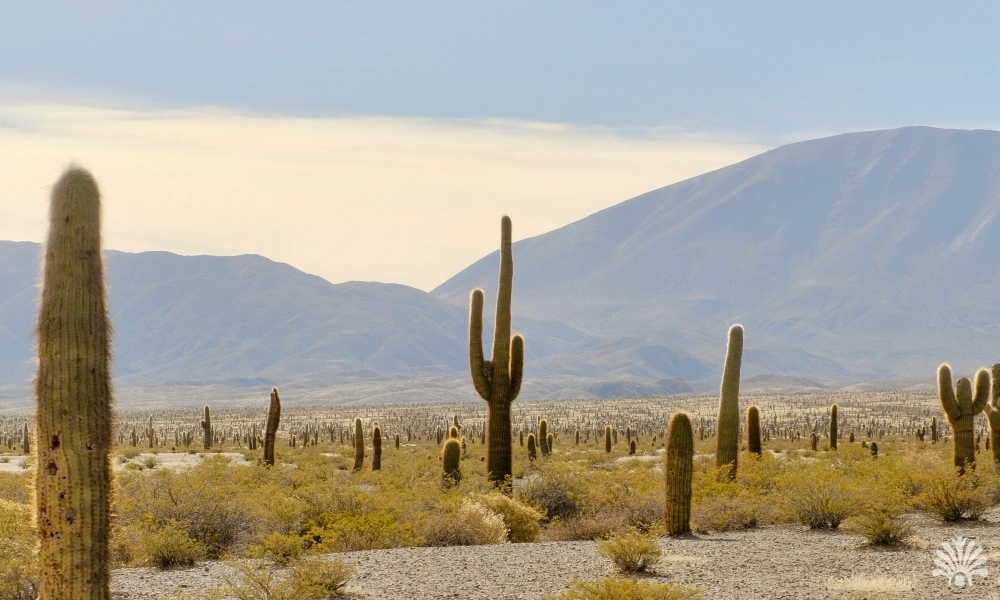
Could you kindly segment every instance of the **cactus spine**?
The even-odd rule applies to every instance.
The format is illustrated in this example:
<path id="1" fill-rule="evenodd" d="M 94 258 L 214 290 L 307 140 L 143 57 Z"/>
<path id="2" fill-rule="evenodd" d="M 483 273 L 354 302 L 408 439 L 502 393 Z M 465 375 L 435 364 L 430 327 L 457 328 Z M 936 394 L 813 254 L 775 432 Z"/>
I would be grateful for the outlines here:
<path id="1" fill-rule="evenodd" d="M 271 390 L 267 420 L 266 424 L 264 442 L 264 461 L 265 465 L 274 466 L 274 448 L 276 436 L 279 426 L 281 406 L 277 388 L 276 387 Z"/>
<path id="2" fill-rule="evenodd" d="M 727 475 L 729 479 L 735 479 L 737 468 L 739 416 L 739 391 L 744 333 L 742 325 L 733 325 L 729 331 L 728 347 L 720 393 L 720 405 L 718 417 L 717 445 L 716 458 L 717 467 L 729 466 Z"/>
<path id="3" fill-rule="evenodd" d="M 460 463 L 461 459 L 461 446 L 459 440 L 453 438 L 449 438 L 444 445 L 442 453 L 443 475 L 443 480 L 445 487 L 449 487 L 453 485 L 457 485 L 461 479 Z"/>
<path id="4" fill-rule="evenodd" d="M 830 413 L 829 436 L 830 450 L 837 450 L 838 432 L 838 407 L 836 403 L 831 406 Z"/>
<path id="5" fill-rule="evenodd" d="M 476 390 L 488 404 L 488 415 L 489 443 L 487 449 L 487 473 L 490 481 L 508 491 L 512 469 L 511 404 L 519 393 L 523 371 L 523 338 L 519 335 L 511 336 L 511 305 L 513 272 L 511 220 L 505 215 L 501 221 L 500 271 L 497 297 L 495 326 L 491 361 L 484 360 L 482 338 L 484 293 L 481 289 L 472 290 L 470 302 L 469 351 L 471 376 Z"/>
<path id="6" fill-rule="evenodd" d="M 748 450 L 752 454 L 760 456 L 762 452 L 760 430 L 759 408 L 755 405 L 751 405 L 747 411 Z"/>
<path id="7" fill-rule="evenodd" d="M 985 409 L 990 430 L 990 434 L 987 443 L 988 448 L 992 453 L 993 459 L 996 464 L 1000 464 L 1000 363 L 993 365 L 991 369 L 991 376 L 992 380 L 991 391 L 991 401 L 987 404 Z"/>
<path id="8" fill-rule="evenodd" d="M 373 454 L 372 471 L 378 471 L 381 467 L 381 445 L 382 437 L 380 428 L 377 423 L 374 427 L 372 435 L 373 445 Z"/>
<path id="9" fill-rule="evenodd" d="M 964 474 L 966 467 L 975 469 L 975 459 L 974 420 L 976 415 L 984 410 L 990 395 L 990 372 L 981 368 L 976 374 L 975 392 L 969 379 L 964 377 L 957 380 L 956 387 L 952 387 L 952 373 L 949 365 L 943 363 L 938 370 L 939 397 L 946 416 L 954 431 L 954 464 Z"/>
<path id="10" fill-rule="evenodd" d="M 693 467 L 693 435 L 689 416 L 684 413 L 677 413 L 670 420 L 667 435 L 666 470 L 666 498 L 665 511 L 667 534 L 672 536 L 690 533 L 690 522 Z"/>
<path id="11" fill-rule="evenodd" d="M 353 469 L 355 471 L 361 471 L 363 467 L 365 446 L 363 429 L 361 419 L 358 417 L 355 421 L 355 437 L 354 441 L 355 447 L 355 457 Z"/>
<path id="12" fill-rule="evenodd" d="M 213 440 L 212 438 L 213 434 L 212 429 L 210 413 L 210 409 L 207 404 L 204 408 L 204 417 L 200 424 L 204 432 L 204 449 L 207 450 L 211 449 Z M 150 447 L 152 447 L 152 425 L 151 423 L 149 432 L 150 438 Z"/>
<path id="13" fill-rule="evenodd" d="M 40 567 L 38 598 L 45 600 L 110 600 L 109 556 L 111 408 L 112 404 L 110 336 L 101 248 L 100 199 L 97 184 L 88 172 L 74 167 L 64 174 L 53 189 L 36 334 L 38 345 L 38 368 L 35 384 L 37 407 L 37 427 L 36 522 L 39 541 L 38 560 Z"/>

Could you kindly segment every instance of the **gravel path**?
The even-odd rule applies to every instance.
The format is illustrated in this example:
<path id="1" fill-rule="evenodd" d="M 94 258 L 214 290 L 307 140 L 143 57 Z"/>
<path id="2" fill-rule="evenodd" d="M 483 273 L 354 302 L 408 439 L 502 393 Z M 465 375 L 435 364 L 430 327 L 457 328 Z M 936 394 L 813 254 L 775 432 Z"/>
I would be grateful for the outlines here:
<path id="1" fill-rule="evenodd" d="M 786 526 L 681 539 L 660 539 L 665 556 L 652 579 L 701 586 L 707 600 L 831 600 L 855 591 L 883 591 L 886 598 L 905 600 L 949 598 L 1000 599 L 1000 511 L 993 511 L 981 522 L 945 526 L 925 516 L 911 516 L 917 530 L 912 542 L 903 547 L 886 550 L 865 547 L 862 538 L 838 531 L 822 532 Z M 495 546 L 395 549 L 330 555 L 356 566 L 358 570 L 350 585 L 351 595 L 357 598 L 432 599 L 471 598 L 506 600 L 539 598 L 545 592 L 560 592 L 571 579 L 592 579 L 614 573 L 609 560 L 597 556 L 593 542 L 554 542 Z M 187 570 L 123 569 L 114 572 L 115 599 L 121 600 L 152 600 L 182 587 L 193 590 L 218 584 L 227 567 L 218 563 L 205 563 Z M 988 560 L 989 578 L 976 577 L 971 590 L 950 589 L 944 577 L 933 577 L 935 550 L 957 536 L 976 538 Z"/>

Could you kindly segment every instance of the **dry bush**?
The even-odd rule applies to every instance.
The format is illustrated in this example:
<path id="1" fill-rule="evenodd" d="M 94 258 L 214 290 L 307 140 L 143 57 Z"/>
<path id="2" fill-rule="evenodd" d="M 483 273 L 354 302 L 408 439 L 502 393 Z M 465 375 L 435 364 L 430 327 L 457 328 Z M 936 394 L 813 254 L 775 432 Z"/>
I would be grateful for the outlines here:
<path id="1" fill-rule="evenodd" d="M 0 600 L 33 600 L 36 596 L 38 576 L 38 566 L 34 556 L 35 538 L 31 525 L 31 513 L 28 506 L 0 499 Z"/>
<path id="2" fill-rule="evenodd" d="M 31 502 L 33 497 L 29 486 L 30 482 L 27 475 L 18 474 L 6 472 L 0 472 L 0 500 L 4 500 L 18 504 L 27 504 Z"/>
<path id="3" fill-rule="evenodd" d="M 292 563 L 291 568 L 283 571 L 269 563 L 261 561 L 242 561 L 226 563 L 236 571 L 233 575 L 224 576 L 225 586 L 200 594 L 192 594 L 186 589 L 166 598 L 173 600 L 255 600 L 327 600 L 340 594 L 355 572 L 355 568 L 341 561 L 320 559 L 313 557 Z"/>
<path id="4" fill-rule="evenodd" d="M 508 529 L 502 516 L 491 511 L 483 505 L 466 498 L 456 510 L 440 514 L 429 522 L 424 531 L 424 546 L 457 546 L 508 543 Z"/>
<path id="5" fill-rule="evenodd" d="M 898 515 L 893 515 L 883 511 L 871 511 L 851 518 L 846 521 L 844 527 L 847 531 L 864 536 L 871 545 L 892 545 L 900 543 L 912 535 L 913 529 L 903 517 Z"/>
<path id="6" fill-rule="evenodd" d="M 917 505 L 937 515 L 947 522 L 966 520 L 977 520 L 991 507 L 995 488 L 978 472 L 961 476 L 956 472 L 939 472 L 926 485 L 925 491 L 917 499 Z"/>
<path id="7" fill-rule="evenodd" d="M 266 559 L 281 564 L 285 564 L 300 557 L 305 549 L 305 543 L 302 537 L 294 534 L 283 534 L 279 532 L 274 532 L 260 540 L 259 544 L 251 545 L 247 552 L 249 557 Z"/>
<path id="8" fill-rule="evenodd" d="M 657 583 L 649 581 L 638 581 L 634 579 L 609 577 L 601 580 L 591 581 L 573 581 L 569 583 L 567 590 L 557 594 L 547 594 L 543 596 L 543 600 L 703 600 L 704 597 L 698 589 L 669 583 Z"/>
<path id="9" fill-rule="evenodd" d="M 787 508 L 797 520 L 813 529 L 836 528 L 846 519 L 858 513 L 861 507 L 861 502 L 855 489 L 856 480 L 849 480 L 843 471 L 837 471 L 824 464 L 818 464 L 789 474 L 789 484 L 785 491 Z"/>
<path id="10" fill-rule="evenodd" d="M 764 498 L 750 493 L 737 493 L 733 495 L 721 495 L 705 498 L 693 507 L 691 519 L 696 530 L 702 532 L 712 531 L 722 532 L 755 528 L 770 521 L 771 510 L 769 505 Z"/>
<path id="11" fill-rule="evenodd" d="M 169 521 L 158 527 L 148 524 L 143 526 L 138 533 L 139 553 L 147 563 L 162 568 L 181 566 L 190 566 L 205 557 L 206 553 L 205 547 L 197 541 L 190 538 L 187 532 L 174 521 Z"/>
<path id="12" fill-rule="evenodd" d="M 618 570 L 625 573 L 638 573 L 645 572 L 660 560 L 662 552 L 655 539 L 648 535 L 646 535 L 633 531 L 625 535 L 597 543 L 597 553 L 612 560 Z"/>
<path id="13" fill-rule="evenodd" d="M 535 509 L 516 500 L 498 493 L 473 496 L 474 501 L 484 506 L 494 513 L 501 515 L 509 531 L 509 541 L 513 543 L 533 542 L 538 540 L 541 531 L 540 520 L 545 516 Z"/>
<path id="14" fill-rule="evenodd" d="M 626 532 L 628 528 L 622 515 L 618 513 L 600 512 L 566 520 L 555 520 L 547 527 L 544 536 L 547 541 L 585 541 L 602 540 Z"/>
<path id="15" fill-rule="evenodd" d="M 516 498 L 526 504 L 537 507 L 544 512 L 547 520 L 558 519 L 568 519 L 577 516 L 580 510 L 579 499 L 580 494 L 577 483 L 571 474 L 560 472 L 549 472 L 541 474 L 535 474 L 526 478 L 520 482 L 515 482 Z"/>

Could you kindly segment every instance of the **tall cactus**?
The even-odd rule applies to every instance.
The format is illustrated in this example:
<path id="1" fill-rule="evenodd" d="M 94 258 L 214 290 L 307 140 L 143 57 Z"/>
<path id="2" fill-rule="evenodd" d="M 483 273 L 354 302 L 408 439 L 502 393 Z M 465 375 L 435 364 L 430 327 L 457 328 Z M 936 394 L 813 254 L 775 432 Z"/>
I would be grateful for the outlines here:
<path id="1" fill-rule="evenodd" d="M 511 404 L 519 393 L 523 371 L 523 338 L 519 335 L 511 336 L 511 307 L 513 272 L 511 220 L 505 215 L 501 221 L 500 271 L 497 296 L 495 326 L 491 361 L 485 361 L 482 340 L 484 294 L 480 288 L 472 291 L 470 301 L 469 351 L 471 376 L 476 390 L 487 403 L 489 438 L 487 450 L 487 471 L 489 480 L 505 491 L 509 491 L 512 466 Z"/>
<path id="2" fill-rule="evenodd" d="M 200 424 L 204 433 L 204 449 L 207 450 L 211 449 L 213 440 L 213 435 L 209 405 L 205 405 L 204 410 L 204 417 Z M 152 424 L 150 427 L 150 440 L 152 440 Z"/>
<path id="3" fill-rule="evenodd" d="M 954 444 L 955 450 L 954 463 L 961 473 L 965 472 L 966 467 L 975 469 L 975 459 L 974 420 L 976 415 L 983 411 L 990 398 L 990 372 L 981 368 L 976 374 L 975 392 L 969 379 L 964 377 L 957 380 L 956 387 L 952 387 L 952 373 L 949 365 L 943 363 L 938 370 L 939 397 L 946 416 L 954 431 Z"/>
<path id="4" fill-rule="evenodd" d="M 538 439 L 541 446 L 541 454 L 544 456 L 549 456 L 551 449 L 549 446 L 549 435 L 547 429 L 547 423 L 546 419 L 541 419 L 538 424 Z"/>
<path id="5" fill-rule="evenodd" d="M 31 447 L 30 442 L 30 434 L 28 424 L 26 421 L 23 427 L 22 452 L 26 455 L 30 454 Z"/>
<path id="6" fill-rule="evenodd" d="M 837 450 L 838 434 L 838 407 L 836 403 L 831 405 L 830 413 L 829 438 L 830 450 Z"/>
<path id="7" fill-rule="evenodd" d="M 265 430 L 264 443 L 264 461 L 265 465 L 273 466 L 275 461 L 274 450 L 276 436 L 279 426 L 281 408 L 278 390 L 274 387 L 271 392 L 268 413 Z"/>
<path id="8" fill-rule="evenodd" d="M 760 429 L 760 423 L 759 410 L 756 405 L 751 405 L 747 411 L 747 421 L 748 449 L 750 453 L 760 456 L 762 452 Z"/>
<path id="9" fill-rule="evenodd" d="M 535 437 L 533 433 L 529 433 L 527 437 L 527 449 L 529 461 L 536 460 L 537 456 L 536 444 Z"/>
<path id="10" fill-rule="evenodd" d="M 381 428 L 376 424 L 373 430 L 372 436 L 373 442 L 373 454 L 372 471 L 378 471 L 381 467 L 381 445 L 382 439 L 381 432 Z"/>
<path id="11" fill-rule="evenodd" d="M 361 419 L 357 418 L 355 421 L 355 435 L 354 439 L 355 449 L 355 457 L 353 469 L 355 471 L 361 471 L 363 467 L 365 446 L 363 429 Z"/>
<path id="12" fill-rule="evenodd" d="M 989 445 L 992 452 L 993 459 L 996 464 L 1000 464 L 1000 363 L 992 365 L 991 372 L 991 377 L 992 381 L 991 390 L 991 400 L 986 406 L 985 410 L 990 430 Z"/>
<path id="13" fill-rule="evenodd" d="M 34 384 L 37 402 L 37 427 L 36 522 L 39 541 L 38 559 L 41 571 L 37 597 L 43 600 L 110 600 L 109 576 L 110 462 L 112 405 L 110 336 L 101 248 L 100 197 L 96 182 L 88 172 L 74 167 L 64 174 L 53 189 L 36 333 L 38 345 L 38 369 Z"/>
<path id="14" fill-rule="evenodd" d="M 739 391 L 744 333 L 742 325 L 733 325 L 729 331 L 727 354 L 720 392 L 720 404 L 718 416 L 716 462 L 718 467 L 729 466 L 727 475 L 729 479 L 735 479 L 737 470 L 739 419 Z"/>
<path id="15" fill-rule="evenodd" d="M 612 429 L 610 425 L 606 425 L 605 430 L 605 449 L 606 453 L 610 453 L 612 449 Z"/>
<path id="16" fill-rule="evenodd" d="M 666 468 L 666 497 L 665 512 L 667 533 L 671 536 L 687 534 L 691 531 L 690 523 L 693 468 L 693 434 L 689 416 L 684 413 L 677 413 L 670 420 L 667 435 Z"/>

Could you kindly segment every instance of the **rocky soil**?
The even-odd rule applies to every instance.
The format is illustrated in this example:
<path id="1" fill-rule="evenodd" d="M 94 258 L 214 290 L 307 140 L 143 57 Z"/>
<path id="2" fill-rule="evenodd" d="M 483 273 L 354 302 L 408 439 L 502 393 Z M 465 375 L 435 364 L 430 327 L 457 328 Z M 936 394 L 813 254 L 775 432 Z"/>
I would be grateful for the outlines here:
<path id="1" fill-rule="evenodd" d="M 1000 510 L 994 510 L 981 522 L 944 525 L 925 515 L 911 515 L 916 534 L 908 545 L 892 549 L 866 547 L 863 538 L 839 531 L 810 531 L 802 527 L 784 526 L 729 533 L 695 536 L 689 539 L 660 539 L 665 556 L 652 579 L 701 587 L 707 600 L 829 600 L 848 597 L 854 592 L 881 593 L 883 598 L 905 600 L 959 598 L 1000 600 Z M 570 580 L 599 578 L 614 573 L 610 560 L 597 556 L 593 542 L 550 542 L 514 545 L 435 548 L 411 548 L 345 553 L 331 556 L 354 565 L 358 570 L 349 587 L 351 598 L 436 599 L 467 598 L 506 600 L 540 598 L 543 593 L 562 591 Z M 113 573 L 116 600 L 151 600 L 175 591 L 198 590 L 218 585 L 229 567 L 209 561 L 189 569 L 165 571 L 148 568 L 119 569 Z M 933 576 L 935 551 L 956 536 L 975 538 L 987 559 L 988 578 L 974 577 L 972 589 L 949 586 L 945 577 Z"/>

